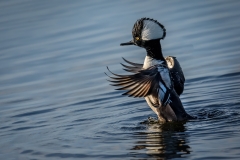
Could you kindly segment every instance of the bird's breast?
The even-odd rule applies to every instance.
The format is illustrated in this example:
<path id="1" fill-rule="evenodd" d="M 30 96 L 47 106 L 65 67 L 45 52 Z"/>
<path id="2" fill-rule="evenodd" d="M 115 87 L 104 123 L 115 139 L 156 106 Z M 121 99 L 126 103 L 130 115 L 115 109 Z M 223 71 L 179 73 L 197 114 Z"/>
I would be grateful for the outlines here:
<path id="1" fill-rule="evenodd" d="M 161 64 L 165 61 L 157 60 L 149 56 L 146 56 L 144 61 L 143 68 L 144 69 L 146 69 L 150 67 L 158 64 Z"/>

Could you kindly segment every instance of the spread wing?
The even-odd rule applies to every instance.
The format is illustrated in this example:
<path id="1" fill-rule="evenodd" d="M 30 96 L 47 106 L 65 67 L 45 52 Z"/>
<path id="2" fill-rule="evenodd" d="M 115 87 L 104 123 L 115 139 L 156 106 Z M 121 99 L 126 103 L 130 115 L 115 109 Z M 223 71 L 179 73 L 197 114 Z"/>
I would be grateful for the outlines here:
<path id="1" fill-rule="evenodd" d="M 108 80 L 114 84 L 111 85 L 116 86 L 122 86 L 116 90 L 129 90 L 122 95 L 129 95 L 129 97 L 144 97 L 150 94 L 157 95 L 158 95 L 160 77 L 157 67 L 151 67 L 151 68 L 144 70 L 139 70 L 136 74 L 130 75 L 119 75 L 112 72 L 108 69 L 115 77 L 111 76 L 108 76 L 113 80 Z"/>
<path id="2" fill-rule="evenodd" d="M 127 92 L 123 93 L 123 95 L 127 95 L 130 97 L 145 97 L 149 95 L 152 95 L 153 97 L 160 98 L 161 102 L 164 106 L 168 103 L 170 102 L 170 89 L 166 87 L 165 83 L 164 83 L 162 78 L 161 75 L 158 70 L 158 66 L 157 65 L 151 67 L 147 69 L 142 69 L 138 70 L 135 74 L 129 75 L 119 75 L 114 73 L 110 71 L 108 67 L 106 68 L 115 76 L 109 76 L 106 74 L 112 80 L 107 80 L 114 83 L 110 85 L 116 86 L 120 86 L 121 87 L 116 90 L 127 90 Z"/>
<path id="3" fill-rule="evenodd" d="M 170 56 L 169 56 L 164 59 L 167 61 L 167 62 L 170 73 L 171 79 L 175 90 L 178 95 L 181 95 L 184 89 L 185 78 L 181 67 L 176 57 Z M 142 69 L 143 64 L 136 63 L 128 61 L 124 57 L 123 60 L 133 66 L 128 66 L 121 63 L 122 66 L 125 67 L 124 70 L 130 72 L 134 73 L 138 73 L 139 70 L 143 70 Z"/>

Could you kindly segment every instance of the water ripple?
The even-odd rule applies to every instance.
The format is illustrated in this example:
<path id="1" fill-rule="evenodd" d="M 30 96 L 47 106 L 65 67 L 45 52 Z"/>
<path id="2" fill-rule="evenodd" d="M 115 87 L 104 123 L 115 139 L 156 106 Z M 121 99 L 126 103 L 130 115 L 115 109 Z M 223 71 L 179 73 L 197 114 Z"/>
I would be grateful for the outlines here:
<path id="1" fill-rule="evenodd" d="M 28 0 L 21 1 L 1 1 L 0 20 L 0 52 L 0 103 L 1 107 L 0 114 L 1 143 L 0 159 L 140 159 L 239 159 L 239 150 L 240 90 L 240 66 L 239 59 L 240 25 L 238 21 L 240 13 L 238 1 L 226 1 L 222 0 L 177 2 L 167 1 L 144 1 L 140 3 L 136 1 L 127 2 L 123 1 L 107 1 L 95 2 L 89 1 L 53 2 L 39 1 L 34 3 Z M 116 91 L 106 80 L 106 65 L 120 74 L 124 73 L 119 64 L 123 57 L 142 64 L 146 52 L 141 48 L 135 46 L 121 47 L 119 44 L 132 38 L 131 33 L 132 26 L 135 20 L 142 17 L 152 17 L 164 24 L 167 30 L 167 37 L 161 41 L 164 56 L 171 55 L 176 56 L 181 64 L 186 78 L 185 89 L 180 98 L 188 113 L 199 118 L 183 123 L 159 123 L 156 116 L 148 106 L 144 99 L 126 97 L 121 95 L 122 91 Z"/>

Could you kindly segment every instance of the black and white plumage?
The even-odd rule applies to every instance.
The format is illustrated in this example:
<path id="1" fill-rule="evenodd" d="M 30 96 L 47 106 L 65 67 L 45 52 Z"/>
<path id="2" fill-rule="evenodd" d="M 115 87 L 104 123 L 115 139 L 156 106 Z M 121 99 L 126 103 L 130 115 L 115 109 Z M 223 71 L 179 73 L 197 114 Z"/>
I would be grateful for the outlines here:
<path id="1" fill-rule="evenodd" d="M 129 65 L 122 64 L 125 70 L 134 74 L 128 75 L 122 75 L 116 74 L 112 72 L 108 69 L 114 76 L 108 76 L 112 79 L 108 81 L 114 83 L 111 85 L 121 87 L 116 90 L 128 90 L 122 95 L 127 95 L 131 97 L 144 97 L 146 101 L 150 107 L 157 115 L 160 121 L 179 121 L 186 120 L 192 118 L 191 116 L 186 113 L 184 109 L 180 100 L 179 96 L 183 91 L 185 79 L 181 68 L 179 63 L 176 58 L 170 56 L 165 59 L 162 54 L 160 39 L 164 39 L 166 35 L 166 31 L 163 25 L 155 20 L 148 18 L 140 18 L 134 25 L 132 30 L 133 40 L 129 42 L 120 44 L 123 45 L 135 45 L 146 49 L 147 55 L 144 61 L 144 64 L 140 64 L 131 62 L 123 58 L 126 63 L 131 64 Z"/>
<path id="2" fill-rule="evenodd" d="M 150 67 L 146 69 L 143 69 L 141 65 L 126 60 L 123 57 L 124 61 L 134 66 L 129 66 L 122 64 L 123 67 L 124 65 L 126 71 L 136 73 L 132 75 L 120 75 L 113 73 L 109 70 L 112 74 L 116 76 L 117 77 L 113 77 L 109 76 L 109 77 L 114 80 L 109 80 L 110 82 L 115 83 L 113 86 L 121 86 L 121 88 L 116 89 L 119 90 L 128 90 L 127 92 L 122 95 L 129 95 L 129 97 L 145 97 L 150 95 L 154 95 L 154 97 L 159 98 L 160 98 L 163 105 L 164 106 L 169 103 L 170 99 L 170 90 L 172 90 L 172 86 L 170 78 L 168 69 L 166 69 L 166 65 L 160 64 L 155 65 Z"/>
<path id="3" fill-rule="evenodd" d="M 177 57 L 169 56 L 165 58 L 167 62 L 170 73 L 171 79 L 173 83 L 174 87 L 174 88 L 176 92 L 179 96 L 183 93 L 184 88 L 185 78 L 181 67 L 179 63 L 176 58 Z"/>

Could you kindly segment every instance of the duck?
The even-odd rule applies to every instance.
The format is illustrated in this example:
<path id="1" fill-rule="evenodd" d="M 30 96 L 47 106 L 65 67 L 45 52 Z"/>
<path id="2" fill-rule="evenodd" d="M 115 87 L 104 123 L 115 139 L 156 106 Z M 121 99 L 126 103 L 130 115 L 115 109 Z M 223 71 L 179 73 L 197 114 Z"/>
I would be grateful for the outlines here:
<path id="1" fill-rule="evenodd" d="M 131 97 L 144 97 L 148 105 L 153 111 L 157 115 L 159 122 L 184 121 L 195 118 L 186 112 L 180 99 L 180 96 L 183 92 L 184 88 L 185 78 L 181 66 L 176 57 L 170 56 L 164 57 L 163 55 L 160 41 L 164 39 L 166 35 L 166 30 L 164 26 L 156 20 L 149 18 L 144 17 L 144 18 L 139 19 L 134 23 L 132 31 L 132 35 L 133 39 L 131 41 L 119 44 L 122 46 L 130 45 L 134 45 L 142 48 L 146 50 L 146 56 L 143 64 L 137 63 L 132 62 L 124 58 L 122 59 L 129 65 L 121 64 L 127 72 L 133 73 L 129 75 L 122 75 L 114 73 L 107 67 L 108 71 L 112 74 L 112 76 L 106 75 L 111 79 L 107 81 L 113 83 L 110 85 L 121 87 L 116 90 L 126 90 L 126 92 L 122 94 Z"/>

